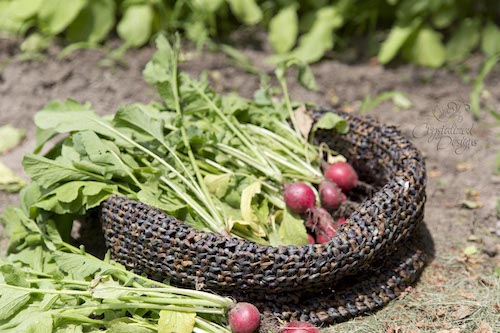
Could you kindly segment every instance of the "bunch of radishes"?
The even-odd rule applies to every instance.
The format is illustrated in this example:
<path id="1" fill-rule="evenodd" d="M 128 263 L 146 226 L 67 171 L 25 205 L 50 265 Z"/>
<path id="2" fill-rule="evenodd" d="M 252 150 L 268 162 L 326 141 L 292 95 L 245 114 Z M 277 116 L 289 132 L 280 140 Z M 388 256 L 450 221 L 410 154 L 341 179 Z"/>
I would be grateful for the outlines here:
<path id="1" fill-rule="evenodd" d="M 289 183 L 284 186 L 284 200 L 288 208 L 293 212 L 299 214 L 304 218 L 306 226 L 310 232 L 315 234 L 315 238 L 309 233 L 309 243 L 323 243 L 328 241 L 335 236 L 336 231 L 341 224 L 345 222 L 345 218 L 340 218 L 335 222 L 332 216 L 331 212 L 339 208 L 342 203 L 347 200 L 344 192 L 351 190 L 358 184 L 358 178 L 357 174 L 351 165 L 346 162 L 338 162 L 336 163 L 327 165 L 324 169 L 324 178 L 318 188 L 318 195 L 321 206 L 316 206 L 316 197 L 315 192 L 311 186 L 301 182 Z M 229 323 L 234 333 L 252 333 L 260 326 L 260 315 L 256 307 L 248 303 L 238 303 L 229 313 Z M 319 330 L 313 325 L 306 322 L 290 322 L 283 328 L 282 333 L 315 333 Z"/>
<path id="2" fill-rule="evenodd" d="M 350 164 L 346 162 L 337 162 L 333 164 L 327 164 L 324 168 L 324 178 L 319 186 L 318 191 L 321 206 L 316 206 L 316 196 L 312 187 L 307 184 L 300 182 L 291 183 L 284 186 L 284 200 L 288 208 L 293 212 L 299 214 L 304 218 L 306 226 L 313 235 L 308 234 L 309 243 L 323 243 L 327 242 L 334 237 L 339 226 L 345 222 L 345 218 L 341 218 L 335 221 L 330 213 L 339 208 L 342 203 L 348 199 L 344 193 L 356 187 L 358 181 L 358 177 L 356 172 Z"/>

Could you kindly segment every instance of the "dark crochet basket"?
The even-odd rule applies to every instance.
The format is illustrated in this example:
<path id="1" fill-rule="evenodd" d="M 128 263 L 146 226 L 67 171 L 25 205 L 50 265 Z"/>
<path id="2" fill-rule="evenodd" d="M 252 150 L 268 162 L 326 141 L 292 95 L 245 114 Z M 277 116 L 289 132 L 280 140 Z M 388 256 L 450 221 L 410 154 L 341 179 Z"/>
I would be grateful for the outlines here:
<path id="1" fill-rule="evenodd" d="M 337 112 L 349 122 L 350 130 L 345 134 L 340 134 L 335 131 L 319 131 L 316 136 L 317 142 L 325 142 L 346 157 L 365 181 L 376 184 L 378 190 L 348 217 L 346 222 L 330 242 L 323 244 L 296 246 L 263 246 L 241 239 L 197 230 L 153 207 L 121 197 L 115 196 L 102 203 L 100 215 L 107 245 L 114 259 L 129 268 L 158 280 L 168 279 L 176 285 L 207 289 L 222 293 L 262 300 L 262 307 L 285 318 L 298 317 L 316 322 L 331 321 L 338 317 L 345 318 L 373 308 L 384 302 L 374 301 L 374 295 L 357 302 L 352 311 L 346 309 L 344 315 L 339 312 L 338 306 L 327 313 L 333 305 L 324 304 L 323 319 L 318 316 L 320 298 L 314 305 L 294 305 L 306 300 L 303 296 L 335 288 L 339 291 L 345 277 L 353 276 L 362 271 L 373 270 L 374 264 L 385 267 L 376 272 L 387 285 L 387 280 L 402 278 L 392 285 L 405 285 L 414 279 L 422 265 L 421 252 L 402 244 L 423 219 L 426 180 L 423 156 L 396 128 L 382 125 L 373 120 L 341 112 Z M 361 281 L 353 296 L 343 295 L 344 299 L 351 297 L 367 297 L 376 287 Z M 342 292 L 322 296 L 325 303 L 343 303 L 342 299 L 337 299 Z M 402 253 L 393 260 L 386 260 L 387 254 Z M 333 111 L 317 110 L 316 116 Z"/>

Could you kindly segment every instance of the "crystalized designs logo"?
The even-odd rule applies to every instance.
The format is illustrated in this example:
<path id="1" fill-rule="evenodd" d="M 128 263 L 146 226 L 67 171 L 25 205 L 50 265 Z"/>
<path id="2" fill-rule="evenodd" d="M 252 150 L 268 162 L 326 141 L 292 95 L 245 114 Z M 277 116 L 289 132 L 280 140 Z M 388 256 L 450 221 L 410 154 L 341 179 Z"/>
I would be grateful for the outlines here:
<path id="1" fill-rule="evenodd" d="M 473 136 L 474 123 L 467 124 L 463 121 L 471 117 L 465 117 L 465 113 L 470 112 L 470 106 L 462 102 L 449 102 L 446 106 L 436 105 L 432 113 L 433 118 L 431 120 L 415 126 L 412 133 L 413 137 L 418 139 L 427 138 L 427 142 L 435 144 L 437 150 L 443 150 L 448 149 L 453 151 L 457 154 L 461 154 L 466 151 L 477 145 L 477 139 Z"/>

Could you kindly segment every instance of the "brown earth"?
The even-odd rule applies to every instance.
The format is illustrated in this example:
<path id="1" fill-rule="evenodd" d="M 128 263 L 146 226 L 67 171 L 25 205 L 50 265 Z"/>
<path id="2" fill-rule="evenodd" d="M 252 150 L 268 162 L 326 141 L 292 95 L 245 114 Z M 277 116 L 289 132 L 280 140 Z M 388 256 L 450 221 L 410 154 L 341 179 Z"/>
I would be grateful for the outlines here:
<path id="1" fill-rule="evenodd" d="M 301 87 L 290 77 L 291 96 L 296 100 L 312 101 L 324 106 L 336 105 L 356 112 L 367 95 L 375 96 L 385 91 L 396 90 L 403 91 L 413 104 L 410 109 L 400 110 L 388 101 L 369 111 L 369 115 L 396 126 L 425 153 L 428 172 L 428 197 L 425 220 L 435 243 L 436 259 L 422 283 L 441 283 L 445 292 L 451 292 L 446 285 L 458 278 L 466 280 L 471 277 L 470 258 L 463 255 L 462 250 L 469 245 L 476 245 L 480 252 L 473 257 L 480 262 L 480 270 L 473 273 L 493 276 L 495 267 L 500 270 L 499 255 L 490 257 L 482 253 L 483 238 L 487 238 L 485 246 L 498 248 L 500 238 L 491 232 L 499 227 L 495 206 L 500 194 L 500 178 L 495 173 L 500 131 L 487 109 L 482 110 L 480 120 L 474 120 L 466 109 L 472 88 L 467 75 L 445 69 L 429 70 L 406 65 L 393 68 L 385 68 L 371 62 L 348 64 L 333 60 L 325 60 L 313 66 L 319 88 L 319 92 L 310 92 Z M 21 162 L 23 154 L 34 148 L 34 132 L 33 115 L 52 99 L 73 98 L 80 102 L 90 101 L 100 114 L 112 113 L 121 105 L 133 102 L 147 102 L 156 98 L 155 91 L 143 81 L 141 71 L 154 51 L 153 47 L 127 52 L 125 66 L 102 67 L 99 63 L 106 57 L 100 50 L 78 50 L 66 58 L 58 59 L 59 48 L 52 48 L 45 59 L 36 61 L 19 61 L 17 41 L 0 39 L 0 126 L 8 124 L 27 129 L 27 139 L 18 147 L 0 157 L 1 161 L 23 176 Z M 215 53 L 199 53 L 188 51 L 185 55 L 189 60 L 182 65 L 186 71 L 197 74 L 204 70 L 208 71 L 216 89 L 225 92 L 235 91 L 246 97 L 251 97 L 259 84 L 259 78 L 230 65 L 227 56 Z M 500 112 L 500 68 L 497 67 L 487 78 L 483 98 L 492 109 Z M 393 320 L 406 325 L 400 330 L 391 324 L 391 320 L 382 318 L 388 331 L 405 332 L 407 327 L 413 327 L 414 332 L 433 332 L 437 329 L 416 325 L 414 317 Z M 473 128 L 471 132 L 450 134 L 440 141 L 424 130 L 443 127 Z M 271 67 L 266 62 L 269 53 L 254 49 L 247 49 L 243 52 L 259 67 L 269 71 Z M 17 194 L 0 193 L 0 213 L 8 205 L 18 203 Z M 472 76 L 477 73 L 482 59 L 478 57 L 469 60 L 464 66 Z M 481 203 L 477 209 L 465 208 L 461 203 L 468 197 Z M 454 117 L 445 117 L 439 110 L 458 110 Z M 460 332 L 472 331 L 475 326 L 460 322 L 455 325 L 467 325 Z M 500 320 L 490 326 L 500 331 Z M 481 288 L 490 288 L 482 283 Z M 453 138 L 455 146 L 450 145 Z"/>

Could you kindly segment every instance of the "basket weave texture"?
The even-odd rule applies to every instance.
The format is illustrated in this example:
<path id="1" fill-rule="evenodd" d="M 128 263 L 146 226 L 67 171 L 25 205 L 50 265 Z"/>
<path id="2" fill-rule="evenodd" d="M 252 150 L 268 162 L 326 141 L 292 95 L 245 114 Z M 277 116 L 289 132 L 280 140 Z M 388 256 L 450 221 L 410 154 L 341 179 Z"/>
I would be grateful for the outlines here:
<path id="1" fill-rule="evenodd" d="M 423 219 L 426 179 L 424 159 L 418 149 L 395 128 L 383 125 L 373 120 L 341 112 L 337 112 L 349 122 L 350 130 L 345 135 L 332 131 L 318 131 L 315 140 L 326 143 L 345 156 L 354 167 L 362 179 L 375 185 L 377 190 L 370 198 L 365 200 L 347 219 L 330 242 L 323 244 L 296 246 L 264 246 L 240 239 L 197 230 L 153 207 L 115 195 L 102 204 L 100 214 L 107 245 L 114 259 L 135 271 L 159 280 L 169 279 L 175 285 L 208 289 L 225 294 L 239 295 L 243 298 L 257 299 L 262 309 L 286 319 L 302 319 L 318 323 L 344 319 L 377 308 L 392 299 L 416 278 L 423 265 L 423 253 L 412 245 L 411 234 Z M 317 110 L 316 116 L 333 111 Z M 359 275 L 368 273 L 369 278 L 360 280 Z M 316 296 L 314 302 L 308 302 L 312 295 Z M 352 283 L 345 283 L 347 276 Z"/>

